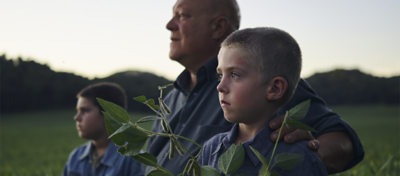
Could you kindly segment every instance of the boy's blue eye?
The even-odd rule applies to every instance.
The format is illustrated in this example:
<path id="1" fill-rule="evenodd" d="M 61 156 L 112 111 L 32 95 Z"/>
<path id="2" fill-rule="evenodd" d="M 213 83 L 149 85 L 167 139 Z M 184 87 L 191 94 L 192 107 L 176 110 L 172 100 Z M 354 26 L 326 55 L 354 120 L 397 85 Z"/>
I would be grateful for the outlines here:
<path id="1" fill-rule="evenodd" d="M 235 73 L 232 73 L 232 78 L 237 79 L 235 78 L 239 78 L 239 74 Z"/>
<path id="2" fill-rule="evenodd" d="M 222 74 L 217 73 L 216 76 L 219 81 L 222 79 Z"/>

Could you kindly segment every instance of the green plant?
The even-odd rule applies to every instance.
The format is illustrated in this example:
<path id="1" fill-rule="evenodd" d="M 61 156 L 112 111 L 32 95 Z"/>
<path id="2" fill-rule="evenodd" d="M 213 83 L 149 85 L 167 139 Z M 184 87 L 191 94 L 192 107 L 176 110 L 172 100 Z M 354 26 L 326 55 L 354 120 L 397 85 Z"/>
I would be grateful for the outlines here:
<path id="1" fill-rule="evenodd" d="M 156 168 L 148 174 L 148 176 L 159 175 L 174 175 L 157 163 L 156 157 L 148 153 L 140 153 L 148 138 L 157 135 L 170 138 L 170 149 L 169 158 L 172 159 L 175 153 L 175 148 L 181 156 L 186 153 L 191 156 L 180 176 L 186 174 L 198 176 L 203 175 L 220 175 L 218 171 L 214 168 L 209 166 L 201 166 L 197 161 L 202 150 L 202 146 L 187 138 L 174 134 L 165 116 L 165 113 L 170 114 L 170 110 L 162 99 L 162 92 L 167 86 L 159 86 L 160 94 L 158 100 L 160 104 L 156 105 L 154 99 L 148 99 L 144 96 L 140 96 L 133 99 L 146 105 L 152 110 L 160 116 L 146 116 L 135 122 L 130 122 L 128 114 L 126 110 L 113 103 L 97 98 L 98 101 L 105 111 L 103 113 L 105 117 L 105 121 L 109 137 L 116 145 L 121 147 L 117 151 L 124 156 L 129 156 L 146 165 Z M 276 141 L 274 149 L 270 161 L 269 161 L 256 150 L 252 148 L 253 151 L 261 161 L 264 164 L 260 171 L 260 175 L 280 175 L 270 169 L 276 165 L 284 169 L 291 169 L 299 163 L 303 156 L 301 155 L 285 153 L 280 154 L 275 157 L 275 164 L 272 166 L 269 165 L 272 161 L 278 141 Z M 218 165 L 221 171 L 226 175 L 235 173 L 240 167 L 243 161 L 245 153 L 242 144 L 236 145 L 232 145 L 219 159 Z M 309 100 L 308 100 L 287 111 L 281 127 L 290 125 L 299 129 L 312 131 L 316 131 L 308 126 L 297 121 L 303 118 L 307 112 L 309 107 Z M 141 128 L 138 124 L 156 120 L 160 120 L 164 133 L 157 133 Z M 189 141 L 201 148 L 197 155 L 192 154 L 177 138 L 180 138 Z M 279 131 L 278 139 L 281 132 Z"/>

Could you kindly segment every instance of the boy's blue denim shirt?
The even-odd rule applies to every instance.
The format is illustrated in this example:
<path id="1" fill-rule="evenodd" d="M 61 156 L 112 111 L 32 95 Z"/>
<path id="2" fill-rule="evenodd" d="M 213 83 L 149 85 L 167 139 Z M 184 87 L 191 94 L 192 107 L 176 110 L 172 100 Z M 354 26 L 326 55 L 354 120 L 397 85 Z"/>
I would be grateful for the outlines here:
<path id="1" fill-rule="evenodd" d="M 296 176 L 296 175 L 303 176 L 305 175 L 310 176 L 322 176 L 327 175 L 327 173 L 322 162 L 314 151 L 309 149 L 306 141 L 301 141 L 291 144 L 282 141 L 279 142 L 275 151 L 274 158 L 281 153 L 287 153 L 300 154 L 304 156 L 301 162 L 291 170 L 284 170 L 275 165 L 272 170 L 276 171 L 283 176 L 285 175 Z M 270 135 L 273 131 L 269 128 L 267 123 L 252 139 L 244 143 L 243 144 L 245 151 L 245 156 L 242 166 L 235 172 L 238 174 L 243 174 L 258 175 L 262 165 L 262 163 L 250 148 L 250 146 L 259 151 L 268 161 L 270 160 L 275 143 L 270 140 Z M 198 159 L 199 162 L 202 166 L 207 165 L 214 167 L 221 173 L 218 167 L 218 159 L 235 141 L 239 128 L 238 124 L 235 124 L 229 132 L 218 134 L 209 140 L 204 144 L 202 152 Z M 271 165 L 275 163 L 273 158 Z"/>
<path id="2" fill-rule="evenodd" d="M 139 162 L 130 157 L 126 157 L 117 152 L 118 148 L 112 141 L 108 146 L 107 150 L 104 155 L 94 173 L 92 164 L 92 159 L 91 155 L 94 148 L 92 141 L 91 141 L 79 147 L 72 151 L 63 172 L 63 176 L 94 176 L 92 175 L 101 176 L 143 176 L 142 170 Z"/>

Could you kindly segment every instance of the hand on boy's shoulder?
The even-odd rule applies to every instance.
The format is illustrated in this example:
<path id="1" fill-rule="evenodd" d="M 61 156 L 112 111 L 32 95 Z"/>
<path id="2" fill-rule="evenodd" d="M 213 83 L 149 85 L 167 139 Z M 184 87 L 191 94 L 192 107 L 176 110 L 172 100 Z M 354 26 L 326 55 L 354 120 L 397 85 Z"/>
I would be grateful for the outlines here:
<path id="1" fill-rule="evenodd" d="M 289 125 L 289 128 L 284 127 L 281 132 L 281 134 L 279 140 L 282 140 L 283 137 L 286 143 L 293 143 L 301 140 L 305 140 L 308 141 L 308 146 L 311 150 L 318 151 L 320 144 L 320 142 L 314 138 L 310 132 L 308 131 L 301 130 L 297 129 L 296 128 Z M 271 134 L 270 139 L 274 142 L 276 142 L 278 134 L 284 118 L 284 114 L 271 120 L 270 124 L 269 122 L 269 127 L 275 131 Z"/>

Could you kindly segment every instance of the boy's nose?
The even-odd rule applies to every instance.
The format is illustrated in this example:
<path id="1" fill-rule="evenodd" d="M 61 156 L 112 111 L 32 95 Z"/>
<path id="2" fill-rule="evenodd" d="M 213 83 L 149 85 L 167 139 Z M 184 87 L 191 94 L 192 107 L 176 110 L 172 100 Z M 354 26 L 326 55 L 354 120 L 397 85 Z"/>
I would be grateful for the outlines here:
<path id="1" fill-rule="evenodd" d="M 227 90 L 225 85 L 224 84 L 223 80 L 221 80 L 219 84 L 217 86 L 217 90 L 221 93 L 227 93 Z"/>
<path id="2" fill-rule="evenodd" d="M 80 114 L 78 112 L 74 117 L 75 122 L 76 121 L 80 121 L 81 119 Z"/>

